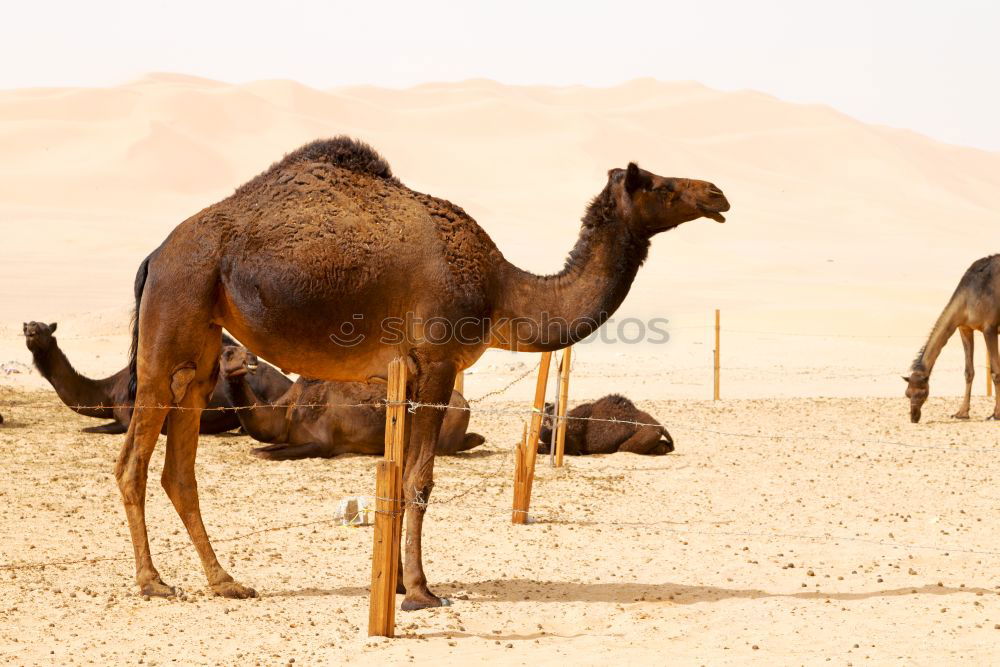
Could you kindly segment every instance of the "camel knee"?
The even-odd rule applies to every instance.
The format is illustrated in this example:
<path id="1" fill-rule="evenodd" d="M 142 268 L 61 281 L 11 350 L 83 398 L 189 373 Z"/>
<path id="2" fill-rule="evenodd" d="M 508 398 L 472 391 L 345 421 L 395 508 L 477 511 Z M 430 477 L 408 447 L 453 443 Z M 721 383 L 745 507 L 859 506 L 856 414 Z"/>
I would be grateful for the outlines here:
<path id="1" fill-rule="evenodd" d="M 124 502 L 127 505 L 135 505 L 139 504 L 143 501 L 145 489 L 145 475 L 133 466 L 125 465 L 120 462 L 116 467 L 115 472 L 116 480 Z"/>
<path id="2" fill-rule="evenodd" d="M 975 371 L 970 369 L 965 371 L 965 379 L 967 383 L 972 383 L 974 379 L 975 375 Z"/>

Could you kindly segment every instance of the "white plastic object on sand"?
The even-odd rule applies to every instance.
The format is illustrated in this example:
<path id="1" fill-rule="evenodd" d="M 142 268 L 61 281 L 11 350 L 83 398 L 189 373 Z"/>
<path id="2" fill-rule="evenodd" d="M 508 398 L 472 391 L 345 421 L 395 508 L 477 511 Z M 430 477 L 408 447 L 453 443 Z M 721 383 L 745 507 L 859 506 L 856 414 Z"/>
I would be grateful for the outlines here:
<path id="1" fill-rule="evenodd" d="M 375 505 L 373 496 L 351 496 L 341 500 L 338 505 L 336 516 L 340 521 L 341 525 L 348 526 L 366 526 L 374 524 L 375 510 Z"/>

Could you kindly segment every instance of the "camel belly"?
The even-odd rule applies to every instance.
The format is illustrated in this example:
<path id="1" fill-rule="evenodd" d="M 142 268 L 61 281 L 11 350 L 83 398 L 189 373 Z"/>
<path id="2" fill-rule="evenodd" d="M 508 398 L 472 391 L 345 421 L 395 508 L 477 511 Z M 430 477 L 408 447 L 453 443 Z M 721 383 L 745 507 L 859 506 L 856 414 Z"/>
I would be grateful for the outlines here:
<path id="1" fill-rule="evenodd" d="M 343 280 L 342 270 L 285 262 L 281 272 L 264 268 L 261 258 L 225 267 L 220 276 L 222 283 L 214 321 L 226 328 L 254 353 L 283 370 L 318 379 L 365 382 L 374 377 L 385 377 L 388 364 L 394 357 L 404 357 L 428 339 L 421 325 L 437 317 L 452 322 L 466 314 L 468 307 L 446 297 L 447 289 L 444 278 L 404 255 L 388 267 Z M 468 354 L 471 363 L 479 353 Z"/>

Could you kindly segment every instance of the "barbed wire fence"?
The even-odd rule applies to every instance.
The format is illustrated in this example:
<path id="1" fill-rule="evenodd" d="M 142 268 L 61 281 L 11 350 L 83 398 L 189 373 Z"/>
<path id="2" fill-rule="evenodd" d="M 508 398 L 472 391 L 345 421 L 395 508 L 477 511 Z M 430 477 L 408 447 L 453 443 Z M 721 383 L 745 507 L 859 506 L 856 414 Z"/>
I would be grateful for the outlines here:
<path id="1" fill-rule="evenodd" d="M 711 537 L 737 537 L 771 541 L 780 540 L 832 544 L 847 542 L 868 544 L 902 550 L 915 550 L 988 556 L 1000 556 L 1000 551 L 970 548 L 959 545 L 918 544 L 829 533 L 819 535 L 785 532 L 693 529 L 672 525 L 676 522 L 614 521 L 601 516 L 601 525 L 622 526 L 644 526 L 657 525 L 659 529 L 678 534 Z M 995 449 L 949 445 L 907 443 L 875 437 L 863 439 L 842 437 L 838 435 L 802 433 L 790 434 L 762 433 L 745 433 L 700 427 L 671 421 L 671 428 L 744 439 L 786 441 L 831 441 L 883 445 L 918 450 L 937 450 L 952 453 L 961 452 L 995 454 Z M 504 448 L 496 468 L 481 474 L 479 481 L 452 495 L 437 499 L 403 501 L 404 508 L 417 506 L 425 508 L 462 501 L 463 510 L 475 511 L 477 517 L 493 516 L 509 518 L 511 510 L 498 507 L 490 503 L 471 503 L 464 500 L 491 483 L 506 483 L 504 471 L 509 465 L 514 447 Z M 92 564 L 111 561 L 131 561 L 134 555 L 124 553 L 117 555 L 0 564 L 0 572 L 8 572 Z M 312 521 L 286 523 L 215 539 L 213 543 L 241 541 L 261 534 L 343 523 L 341 516 Z M 530 512 L 531 524 L 571 523 L 575 521 L 587 521 L 593 518 L 576 516 L 571 519 Z M 473 410 L 465 407 L 404 401 L 409 413 L 421 408 L 447 410 Z M 625 424 L 640 427 L 659 424 L 625 420 L 567 416 L 565 419 Z M 506 408 L 486 409 L 489 415 L 516 417 L 530 417 L 531 410 Z M 646 468 L 606 466 L 599 472 L 612 472 L 617 475 L 626 472 L 644 472 Z M 371 407 L 370 403 L 352 404 L 314 404 L 315 407 Z M 975 465 L 995 472 L 997 468 L 991 457 Z M 189 547 L 185 544 L 155 552 L 156 556 L 173 553 Z M 507 389 L 529 375 L 537 366 L 507 386 Z M 183 409 L 176 406 L 157 406 L 164 410 Z M 367 493 L 357 495 L 381 499 Z M 372 508 L 371 513 L 386 513 Z"/>
<path id="2" fill-rule="evenodd" d="M 1000 556 L 1000 551 L 970 548 L 958 545 L 911 544 L 897 541 L 827 533 L 820 535 L 786 532 L 691 529 L 674 525 L 670 522 L 633 522 L 609 521 L 602 517 L 601 523 L 611 525 L 658 525 L 661 530 L 684 535 L 828 543 L 834 545 L 843 542 L 862 543 L 903 550 L 919 550 L 987 556 Z M 819 441 L 895 447 L 919 451 L 935 450 L 949 453 L 996 454 L 996 448 L 971 447 L 949 444 L 905 442 L 876 436 L 862 438 L 826 433 L 749 433 L 704 427 L 669 418 L 670 429 L 746 440 L 795 441 Z M 495 516 L 509 519 L 511 510 L 486 503 L 469 503 L 469 496 L 496 481 L 508 482 L 504 472 L 509 466 L 515 447 L 504 448 L 496 468 L 482 474 L 479 481 L 450 496 L 431 500 L 420 499 L 404 501 L 403 507 L 442 505 L 461 502 L 464 510 L 476 511 L 476 516 Z M 484 415 L 525 419 L 532 415 L 533 410 L 488 406 L 484 402 L 502 395 L 537 371 L 541 362 L 531 366 L 500 387 L 468 401 L 470 407 L 403 401 L 410 413 L 422 408 L 445 410 L 462 410 Z M 8 572 L 132 560 L 132 553 L 115 555 L 0 564 L 0 572 Z M 873 339 L 905 338 L 917 340 L 926 336 L 889 336 L 873 334 L 841 334 L 727 329 L 727 333 L 818 338 Z M 216 543 L 241 541 L 261 534 L 342 523 L 341 516 L 313 521 L 281 524 L 212 540 Z M 135 405 L 66 405 L 60 402 L 32 400 L 30 404 L 17 404 L 17 410 L 50 410 L 57 407 L 67 407 L 74 410 L 101 409 L 136 409 Z M 562 419 L 622 424 L 640 428 L 661 425 L 657 423 L 565 415 Z M 372 403 L 295 403 L 294 407 L 313 408 L 370 408 Z M 726 367 L 726 371 L 769 372 L 785 374 L 798 367 L 769 368 L 746 366 Z M 209 408 L 204 410 L 235 411 L 272 407 L 293 407 L 279 404 Z M 979 458 L 964 465 L 996 471 L 995 458 Z M 531 512 L 531 523 L 560 523 L 568 520 Z M 644 472 L 647 468 L 606 466 L 602 472 Z M 192 410 L 197 408 L 169 405 L 148 405 L 137 407 L 165 410 Z M 117 336 L 94 335 L 90 336 L 59 336 L 67 340 L 112 339 Z M 873 376 L 856 367 L 857 372 L 836 376 L 846 378 Z M 154 555 L 168 554 L 190 547 L 183 545 L 158 551 Z M 704 370 L 704 366 L 670 368 L 665 374 L 685 370 Z M 711 329 L 710 325 L 676 328 L 683 329 Z M 373 497 L 368 492 L 356 495 Z M 958 370 L 941 367 L 939 371 Z M 602 377 L 616 377 L 602 372 Z M 815 370 L 812 366 L 800 370 Z M 578 516 L 577 521 L 589 520 Z"/>

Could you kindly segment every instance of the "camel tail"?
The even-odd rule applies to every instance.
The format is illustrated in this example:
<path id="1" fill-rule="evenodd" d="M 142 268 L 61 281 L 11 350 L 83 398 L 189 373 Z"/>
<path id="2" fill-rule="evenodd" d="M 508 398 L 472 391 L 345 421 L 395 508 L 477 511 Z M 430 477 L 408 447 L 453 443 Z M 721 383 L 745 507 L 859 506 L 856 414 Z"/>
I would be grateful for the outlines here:
<path id="1" fill-rule="evenodd" d="M 135 305 L 131 321 L 131 331 L 132 337 L 129 355 L 129 374 L 128 393 L 130 400 L 134 401 L 137 393 L 137 363 L 139 332 L 139 315 L 142 295 L 148 275 L 148 268 L 151 255 L 143 260 L 137 272 L 134 285 Z"/>

